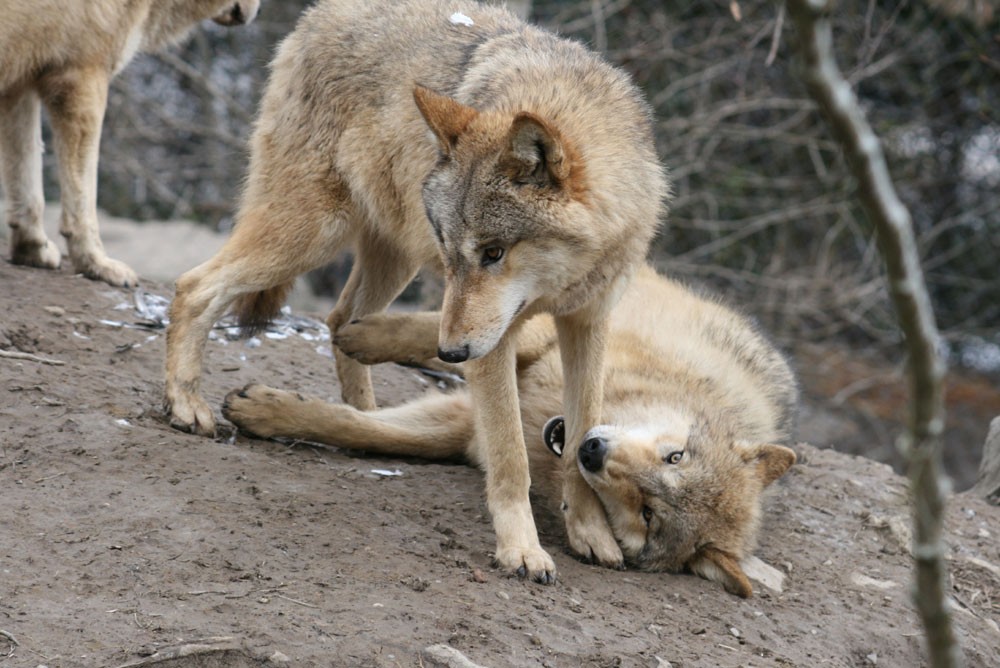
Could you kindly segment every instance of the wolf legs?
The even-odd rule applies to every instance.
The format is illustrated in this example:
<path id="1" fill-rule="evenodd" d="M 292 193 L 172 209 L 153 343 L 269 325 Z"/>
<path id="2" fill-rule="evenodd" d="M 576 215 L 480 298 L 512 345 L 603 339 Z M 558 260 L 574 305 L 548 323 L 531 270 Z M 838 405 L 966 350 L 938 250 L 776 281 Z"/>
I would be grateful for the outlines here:
<path id="1" fill-rule="evenodd" d="M 557 575 L 553 559 L 540 546 L 528 495 L 530 483 L 529 464 L 522 429 L 516 377 L 515 325 L 503 335 L 495 349 L 483 357 L 465 363 L 476 419 L 476 431 L 480 438 L 480 449 L 486 474 L 487 503 L 490 510 L 497 539 L 496 560 L 501 567 L 545 584 L 553 583 Z"/>
<path id="2" fill-rule="evenodd" d="M 176 294 L 170 308 L 170 323 L 167 334 L 165 405 L 173 427 L 203 435 L 214 435 L 215 423 L 212 410 L 200 395 L 200 382 L 205 344 L 210 329 L 240 295 L 256 292 L 279 291 L 300 274 L 329 261 L 346 242 L 347 224 L 342 213 L 331 214 L 323 198 L 314 196 L 305 184 L 300 183 L 301 191 L 295 195 L 302 202 L 314 203 L 311 209 L 290 212 L 283 215 L 278 208 L 264 204 L 241 211 L 239 220 L 230 238 L 215 256 L 181 276 L 176 283 Z"/>
<path id="3" fill-rule="evenodd" d="M 567 429 L 563 458 L 565 469 L 563 499 L 564 517 L 570 546 L 575 552 L 604 566 L 621 568 L 625 565 L 622 552 L 614 537 L 599 499 L 580 474 L 577 463 L 577 452 L 587 430 L 601 423 L 601 410 L 603 397 L 604 361 L 609 325 L 608 312 L 615 299 L 609 298 L 610 304 L 604 308 L 591 307 L 582 312 L 556 317 L 556 326 L 559 338 L 564 378 L 564 407 Z"/>
<path id="4" fill-rule="evenodd" d="M 342 326 L 364 316 L 384 310 L 414 276 L 421 265 L 423 258 L 415 258 L 399 252 L 396 248 L 373 235 L 363 234 L 357 245 L 357 253 L 352 271 L 335 308 L 328 316 L 327 322 L 331 335 L 335 337 Z M 335 344 L 333 348 L 343 400 L 350 405 L 361 410 L 374 410 L 376 406 L 370 371 L 366 366 L 347 355 Z"/>
<path id="5" fill-rule="evenodd" d="M 42 185 L 42 145 L 40 121 L 40 101 L 33 89 L 4 97 L 0 95 L 0 180 L 6 201 L 6 221 L 11 230 L 11 259 L 13 263 L 51 269 L 57 268 L 60 263 L 60 253 L 55 243 L 48 239 L 42 227 L 44 200 Z"/>
<path id="6" fill-rule="evenodd" d="M 473 435 L 474 424 L 468 395 L 461 392 L 431 395 L 397 407 L 366 412 L 344 405 L 332 404 L 319 399 L 254 384 L 228 394 L 223 405 L 223 415 L 244 430 L 262 437 L 279 436 L 312 441 L 384 455 L 416 456 L 431 459 L 456 459 L 466 457 Z"/>
<path id="7" fill-rule="evenodd" d="M 99 236 L 97 212 L 97 173 L 101 127 L 106 105 L 109 75 L 104 69 L 94 67 L 62 71 L 45 77 L 40 82 L 41 95 L 49 112 L 58 162 L 62 202 L 61 233 L 66 239 L 69 256 L 75 270 L 90 278 L 118 286 L 133 286 L 139 283 L 134 271 L 123 263 L 107 256 Z"/>

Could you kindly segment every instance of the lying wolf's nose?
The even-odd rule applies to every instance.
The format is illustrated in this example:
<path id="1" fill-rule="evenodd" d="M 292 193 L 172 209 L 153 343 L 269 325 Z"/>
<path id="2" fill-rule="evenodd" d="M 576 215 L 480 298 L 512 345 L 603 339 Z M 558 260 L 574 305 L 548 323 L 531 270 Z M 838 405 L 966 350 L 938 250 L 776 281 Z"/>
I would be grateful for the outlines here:
<path id="1" fill-rule="evenodd" d="M 586 440 L 580 447 L 578 453 L 578 458 L 581 465 L 589 472 L 596 473 L 600 471 L 603 467 L 608 450 L 607 443 L 603 438 L 595 437 Z"/>
<path id="2" fill-rule="evenodd" d="M 466 361 L 469 357 L 470 352 L 469 345 L 467 344 L 460 348 L 451 350 L 445 350 L 439 347 L 438 350 L 438 357 L 443 361 L 451 363 L 460 363 Z"/>

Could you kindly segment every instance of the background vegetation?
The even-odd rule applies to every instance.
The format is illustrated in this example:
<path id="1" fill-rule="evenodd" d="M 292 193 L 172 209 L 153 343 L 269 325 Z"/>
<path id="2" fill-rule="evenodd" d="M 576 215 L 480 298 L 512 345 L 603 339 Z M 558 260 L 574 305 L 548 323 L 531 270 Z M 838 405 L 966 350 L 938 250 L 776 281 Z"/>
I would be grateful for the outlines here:
<path id="1" fill-rule="evenodd" d="M 674 177 L 675 197 L 667 226 L 657 242 L 657 259 L 671 271 L 709 282 L 741 302 L 749 302 L 779 339 L 822 340 L 835 335 L 874 345 L 899 343 L 870 230 L 861 213 L 844 162 L 797 76 L 791 28 L 780 3 L 744 0 L 738 4 L 644 0 L 540 0 L 533 4 L 532 20 L 592 45 L 632 73 L 646 91 L 657 120 L 659 152 Z M 853 1 L 836 3 L 835 26 L 840 61 L 886 147 L 893 176 L 914 217 L 933 302 L 954 362 L 1000 370 L 1000 355 L 980 340 L 1000 343 L 1000 36 L 997 19 L 984 26 L 944 14 L 922 2 Z M 115 81 L 108 112 L 101 164 L 101 206 L 113 214 L 143 219 L 187 216 L 223 228 L 229 224 L 246 163 L 245 145 L 275 43 L 290 31 L 306 1 L 264 2 L 259 21 L 246 29 L 226 30 L 207 23 L 188 43 L 166 54 L 141 58 Z"/>

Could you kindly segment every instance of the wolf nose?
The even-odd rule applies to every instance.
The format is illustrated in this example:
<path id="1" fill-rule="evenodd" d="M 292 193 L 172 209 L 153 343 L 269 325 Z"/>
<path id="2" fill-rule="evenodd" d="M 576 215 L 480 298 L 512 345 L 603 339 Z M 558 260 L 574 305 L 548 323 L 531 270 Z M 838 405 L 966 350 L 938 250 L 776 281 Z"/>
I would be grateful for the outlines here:
<path id="1" fill-rule="evenodd" d="M 469 345 L 467 344 L 460 348 L 449 350 L 438 348 L 438 357 L 443 361 L 451 363 L 460 363 L 466 361 L 469 357 L 470 352 Z"/>
<path id="2" fill-rule="evenodd" d="M 596 473 L 600 471 L 603 467 L 608 450 L 607 443 L 604 439 L 597 437 L 586 439 L 580 447 L 578 453 L 578 458 L 581 465 L 589 472 Z"/>

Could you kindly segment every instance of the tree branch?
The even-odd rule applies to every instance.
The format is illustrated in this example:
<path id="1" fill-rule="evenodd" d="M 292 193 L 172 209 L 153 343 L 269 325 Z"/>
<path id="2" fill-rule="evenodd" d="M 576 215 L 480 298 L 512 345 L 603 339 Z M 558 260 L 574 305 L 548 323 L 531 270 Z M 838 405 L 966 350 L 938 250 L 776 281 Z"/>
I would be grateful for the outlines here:
<path id="1" fill-rule="evenodd" d="M 841 74 L 834 59 L 832 32 L 824 0 L 788 0 L 787 4 L 797 29 L 800 51 L 806 66 L 804 75 L 809 91 L 825 114 L 835 137 L 843 147 L 858 183 L 861 202 L 876 231 L 889 279 L 890 293 L 908 349 L 911 411 L 909 431 L 901 442 L 909 461 L 910 492 L 913 502 L 915 580 L 914 601 L 924 624 L 931 663 L 935 668 L 958 667 L 965 663 L 954 632 L 945 593 L 946 576 L 941 535 L 946 486 L 941 473 L 941 439 L 944 423 L 942 387 L 944 364 L 937 350 L 939 338 L 920 265 L 910 214 L 896 194 L 878 139 L 866 121 L 851 87 Z"/>

